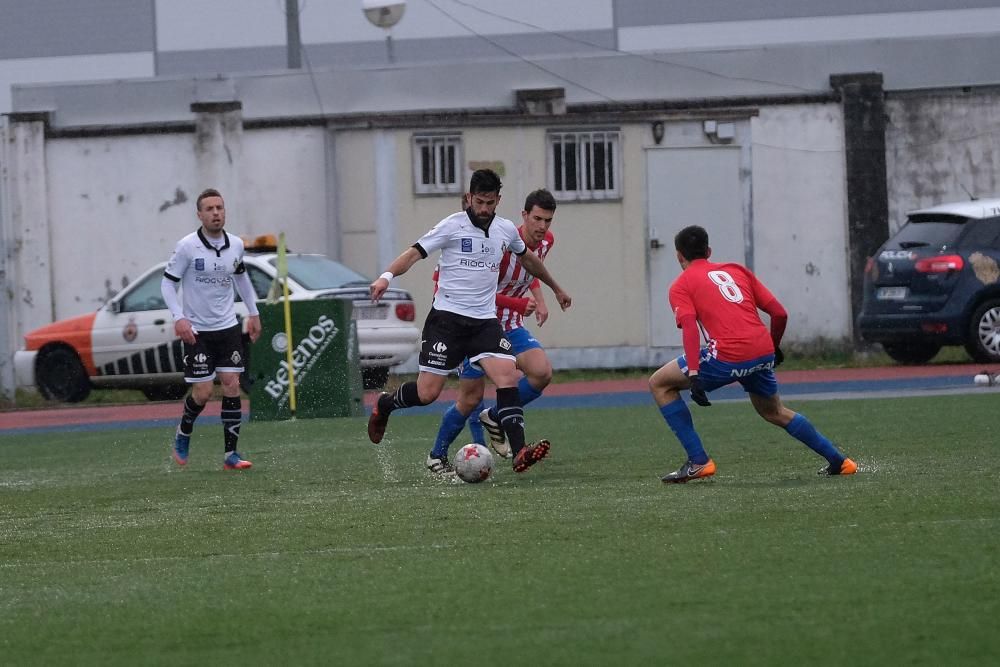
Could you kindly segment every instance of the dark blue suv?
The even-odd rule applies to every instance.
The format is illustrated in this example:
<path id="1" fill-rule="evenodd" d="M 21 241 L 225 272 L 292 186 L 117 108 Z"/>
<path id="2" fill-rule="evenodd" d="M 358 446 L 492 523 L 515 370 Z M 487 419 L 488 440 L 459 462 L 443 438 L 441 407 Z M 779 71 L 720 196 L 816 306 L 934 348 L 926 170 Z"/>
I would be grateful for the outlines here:
<path id="1" fill-rule="evenodd" d="M 974 360 L 989 363 L 1000 363 L 1000 198 L 947 204 L 908 213 L 906 224 L 870 258 L 865 269 L 863 307 L 857 323 L 864 341 L 881 343 L 890 358 L 903 363 L 925 363 L 935 356 L 943 345 L 963 345 Z"/>

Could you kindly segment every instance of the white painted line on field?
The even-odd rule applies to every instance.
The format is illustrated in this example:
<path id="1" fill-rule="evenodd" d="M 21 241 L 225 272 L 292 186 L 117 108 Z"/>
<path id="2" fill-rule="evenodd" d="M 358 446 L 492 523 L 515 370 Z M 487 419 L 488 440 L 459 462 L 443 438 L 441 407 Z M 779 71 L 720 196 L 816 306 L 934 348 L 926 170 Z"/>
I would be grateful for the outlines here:
<path id="1" fill-rule="evenodd" d="M 30 561 L 26 560 L 0 562 L 0 570 L 42 566 L 68 566 L 114 564 L 177 562 L 189 562 L 193 560 L 214 560 L 256 558 L 285 558 L 299 556 L 316 556 L 346 554 L 367 554 L 451 549 L 460 547 L 455 544 L 432 544 L 430 545 L 402 545 L 388 546 L 366 545 L 350 547 L 333 547 L 329 548 L 297 551 L 286 551 L 235 553 L 217 553 L 200 555 L 152 556 L 148 557 L 113 559 L 114 558 L 96 559 L 45 560 Z"/>

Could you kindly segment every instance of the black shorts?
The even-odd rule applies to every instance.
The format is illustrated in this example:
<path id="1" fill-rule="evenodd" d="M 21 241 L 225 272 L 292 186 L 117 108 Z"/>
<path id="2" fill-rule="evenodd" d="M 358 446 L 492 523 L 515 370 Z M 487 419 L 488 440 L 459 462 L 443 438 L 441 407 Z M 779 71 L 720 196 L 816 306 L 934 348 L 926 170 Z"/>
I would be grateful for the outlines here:
<path id="1" fill-rule="evenodd" d="M 243 344 L 242 327 L 238 324 L 223 330 L 198 332 L 194 346 L 184 343 L 184 373 L 186 382 L 193 383 L 214 380 L 217 371 L 239 373 L 243 371 L 245 354 Z"/>
<path id="2" fill-rule="evenodd" d="M 484 319 L 476 319 L 432 308 L 426 319 L 423 329 L 419 365 L 420 370 L 445 375 L 461 365 L 466 357 L 473 363 L 486 356 L 496 356 L 514 360 L 511 345 L 504 335 L 501 325 L 496 318 Z"/>

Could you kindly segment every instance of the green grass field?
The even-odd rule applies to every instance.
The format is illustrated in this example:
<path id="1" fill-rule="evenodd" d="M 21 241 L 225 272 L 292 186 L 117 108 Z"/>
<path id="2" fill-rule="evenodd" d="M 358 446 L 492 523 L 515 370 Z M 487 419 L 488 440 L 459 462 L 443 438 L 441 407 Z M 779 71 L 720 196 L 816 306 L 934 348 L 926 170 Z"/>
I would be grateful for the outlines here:
<path id="1" fill-rule="evenodd" d="M 241 448 L 256 466 L 246 473 L 221 471 L 221 425 L 197 428 L 187 470 L 169 461 L 169 428 L 6 436 L 0 442 L 0 664 L 583 665 L 693 664 L 760 665 L 983 665 L 1000 656 L 1000 484 L 995 395 L 794 403 L 862 465 L 862 473 L 850 478 L 819 478 L 820 458 L 756 416 L 747 404 L 718 404 L 693 414 L 720 472 L 711 480 L 666 488 L 657 477 L 683 462 L 683 452 L 653 407 L 528 411 L 528 434 L 553 440 L 551 459 L 517 477 L 504 465 L 483 485 L 448 484 L 431 478 L 422 465 L 437 425 L 437 417 L 394 415 L 382 446 L 368 444 L 362 419 L 246 424 Z"/>

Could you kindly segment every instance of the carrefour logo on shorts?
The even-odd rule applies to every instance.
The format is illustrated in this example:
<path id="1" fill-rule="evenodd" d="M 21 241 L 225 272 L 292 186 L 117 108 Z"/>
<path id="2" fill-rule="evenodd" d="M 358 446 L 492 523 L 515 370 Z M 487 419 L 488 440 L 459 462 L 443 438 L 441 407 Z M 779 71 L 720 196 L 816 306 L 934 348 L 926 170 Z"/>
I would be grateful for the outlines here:
<path id="1" fill-rule="evenodd" d="M 473 250 L 473 239 L 469 238 L 461 238 L 461 252 L 467 253 L 471 253 Z"/>

